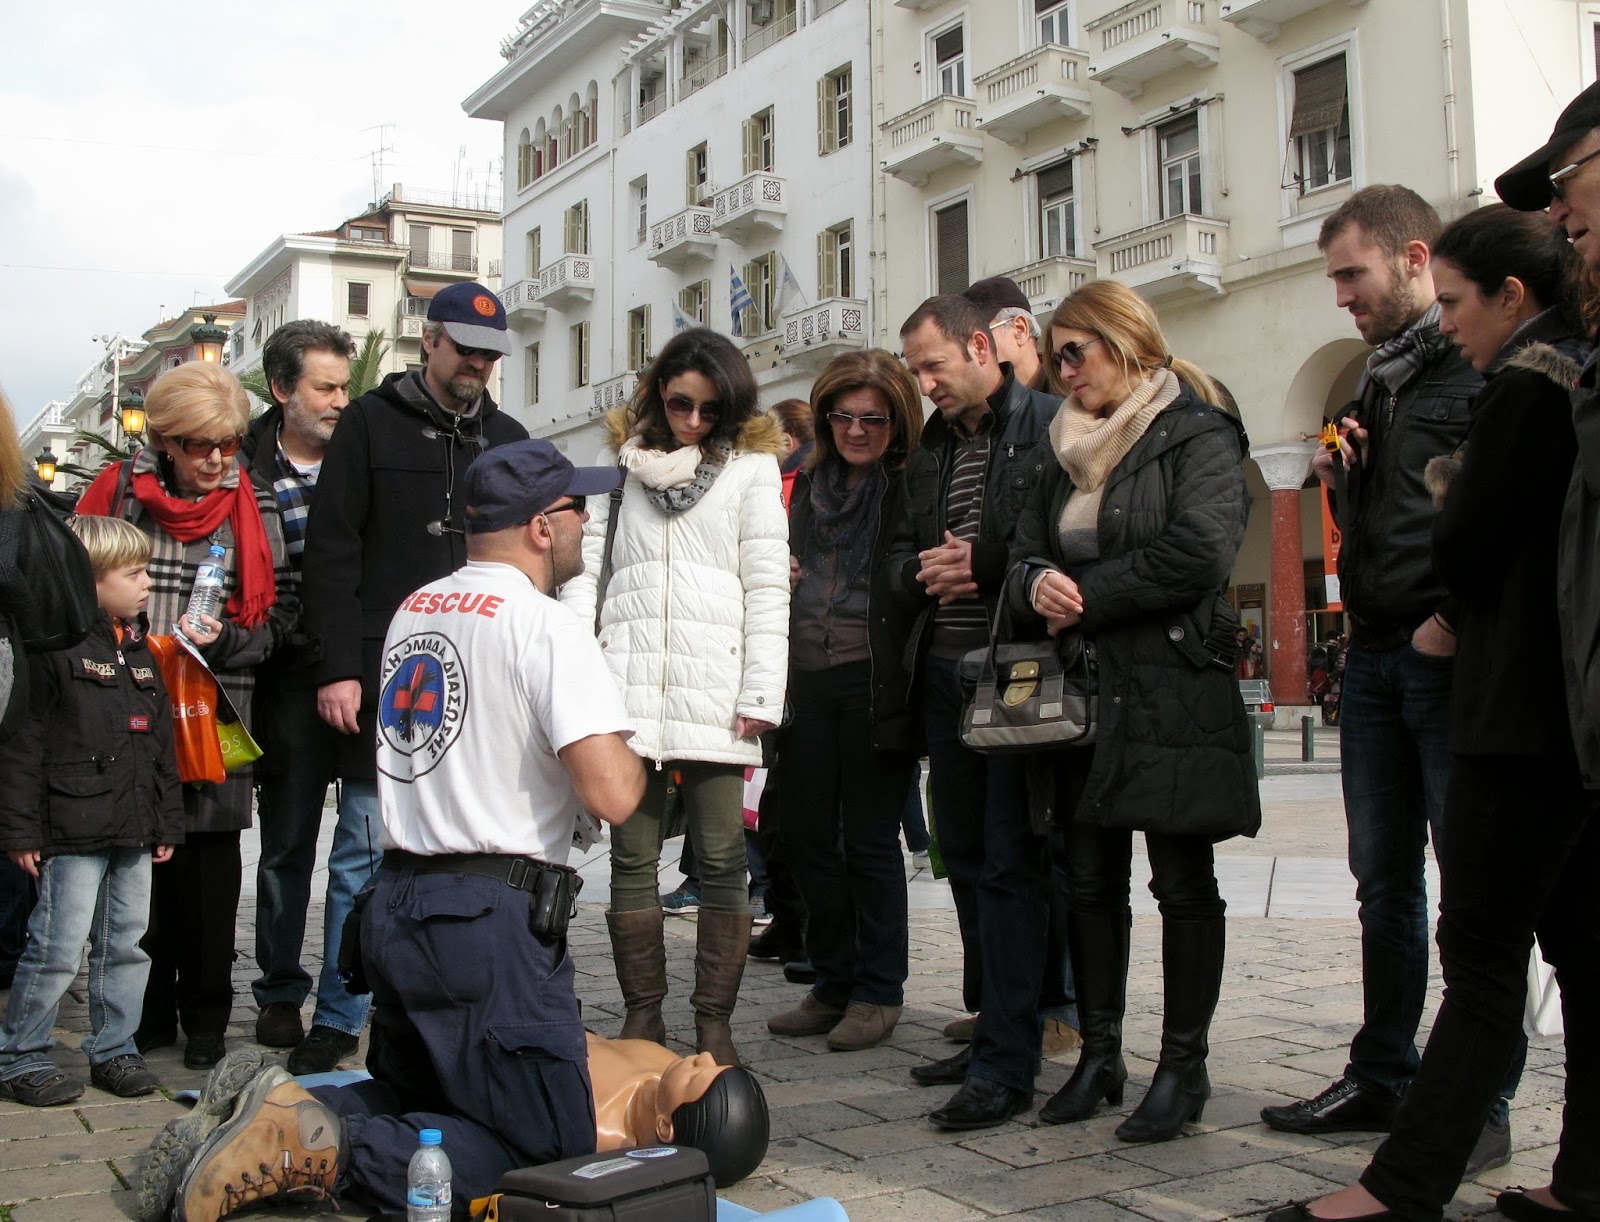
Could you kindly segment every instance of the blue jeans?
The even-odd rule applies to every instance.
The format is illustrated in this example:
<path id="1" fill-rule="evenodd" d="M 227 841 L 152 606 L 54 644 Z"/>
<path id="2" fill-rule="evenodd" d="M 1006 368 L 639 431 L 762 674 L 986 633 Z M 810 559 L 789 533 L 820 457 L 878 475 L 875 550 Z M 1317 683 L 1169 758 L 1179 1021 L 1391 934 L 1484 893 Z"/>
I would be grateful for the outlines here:
<path id="1" fill-rule="evenodd" d="M 261 851 L 257 874 L 256 957 L 260 975 L 251 986 L 258 1007 L 284 1002 L 299 1007 L 310 993 L 312 981 L 301 960 L 322 815 L 327 792 L 336 775 L 340 735 L 317 715 L 314 689 L 285 687 L 259 693 L 267 698 L 259 719 L 273 718 L 275 734 L 286 746 L 258 765 L 258 821 Z"/>
<path id="2" fill-rule="evenodd" d="M 382 853 L 377 846 L 382 823 L 376 783 L 345 780 L 340 785 L 337 822 L 329 856 L 323 937 L 323 961 L 317 983 L 317 1001 L 312 1022 L 351 1035 L 359 1035 L 366 1021 L 370 996 L 350 994 L 339 979 L 337 966 L 341 934 L 357 893 L 367 885 L 381 861 Z"/>
<path id="3" fill-rule="evenodd" d="M 150 959 L 138 945 L 145 932 L 150 909 L 152 866 L 149 847 L 106 850 L 102 853 L 51 857 L 41 864 L 40 896 L 29 922 L 29 938 L 14 979 L 4 1026 L 0 1030 L 0 1077 L 9 1080 L 27 1072 L 54 1064 L 48 1054 L 60 1001 L 77 975 L 85 941 L 90 941 L 88 983 L 91 1034 L 83 1039 L 82 1050 L 93 1066 L 136 1051 L 133 1036 L 139 1022 Z"/>
<path id="4" fill-rule="evenodd" d="M 978 929 L 977 896 L 978 875 L 983 859 L 983 814 L 987 780 L 986 757 L 967 749 L 958 739 L 962 704 L 958 661 L 931 656 L 925 662 L 923 704 L 929 775 L 929 819 L 937 834 L 940 854 L 955 904 L 962 945 L 962 1002 L 969 1012 L 979 1011 L 982 993 L 982 954 Z"/>
<path id="5" fill-rule="evenodd" d="M 1430 951 L 1430 930 L 1423 857 L 1431 828 L 1436 855 L 1443 855 L 1445 800 L 1451 769 L 1449 732 L 1454 659 L 1424 656 L 1407 644 L 1387 650 L 1349 648 L 1342 690 L 1340 719 L 1342 776 L 1349 840 L 1349 864 L 1356 881 L 1362 935 L 1364 1023 L 1352 1041 L 1346 1076 L 1365 1086 L 1403 1095 L 1421 1063 L 1414 1040 L 1425 1003 Z M 1505 1093 L 1509 1098 L 1520 1074 L 1514 1069 Z"/>

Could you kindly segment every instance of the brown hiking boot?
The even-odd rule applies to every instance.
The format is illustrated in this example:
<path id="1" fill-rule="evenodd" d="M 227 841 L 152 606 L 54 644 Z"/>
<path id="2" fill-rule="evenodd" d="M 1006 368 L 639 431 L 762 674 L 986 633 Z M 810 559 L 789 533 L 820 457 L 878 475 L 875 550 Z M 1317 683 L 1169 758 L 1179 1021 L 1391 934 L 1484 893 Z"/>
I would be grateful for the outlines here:
<path id="1" fill-rule="evenodd" d="M 230 1119 L 215 1129 L 196 1153 L 179 1184 L 174 1213 L 177 1222 L 215 1222 L 261 1202 L 304 1205 L 330 1202 L 341 1161 L 342 1126 L 336 1115 L 296 1083 L 285 1071 L 275 1066 L 262 1071 L 239 1096 Z"/>
<path id="2" fill-rule="evenodd" d="M 828 1004 L 819 999 L 814 992 L 808 991 L 799 1004 L 790 1010 L 769 1018 L 767 1025 L 772 1034 L 783 1036 L 808 1036 L 830 1032 L 845 1016 L 846 1010 Z"/>
<path id="3" fill-rule="evenodd" d="M 875 1046 L 888 1038 L 897 1023 L 902 1007 L 894 1005 L 881 1005 L 867 1002 L 853 1001 L 848 1004 L 844 1017 L 829 1033 L 827 1042 L 830 1049 L 836 1051 L 849 1051 L 862 1050 Z"/>

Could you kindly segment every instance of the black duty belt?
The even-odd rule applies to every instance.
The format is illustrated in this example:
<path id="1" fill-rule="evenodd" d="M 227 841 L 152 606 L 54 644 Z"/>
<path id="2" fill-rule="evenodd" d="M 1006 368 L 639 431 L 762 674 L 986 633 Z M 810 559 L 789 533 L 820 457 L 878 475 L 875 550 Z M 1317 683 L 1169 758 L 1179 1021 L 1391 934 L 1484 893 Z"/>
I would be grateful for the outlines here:
<path id="1" fill-rule="evenodd" d="M 382 865 L 393 870 L 409 869 L 422 873 L 441 873 L 466 874 L 494 879 L 522 892 L 535 890 L 537 876 L 547 871 L 569 871 L 570 867 L 555 866 L 530 857 L 508 854 L 466 854 L 420 855 L 397 849 L 384 851 Z"/>

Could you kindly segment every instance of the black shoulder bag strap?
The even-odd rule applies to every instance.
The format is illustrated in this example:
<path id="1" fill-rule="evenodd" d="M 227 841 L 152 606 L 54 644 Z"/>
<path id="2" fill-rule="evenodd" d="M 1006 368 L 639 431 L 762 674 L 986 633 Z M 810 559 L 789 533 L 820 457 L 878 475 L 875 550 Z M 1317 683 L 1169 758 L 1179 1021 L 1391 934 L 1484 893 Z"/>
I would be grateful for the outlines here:
<path id="1" fill-rule="evenodd" d="M 612 559 L 614 543 L 626 479 L 626 471 L 618 464 L 623 477 L 609 495 L 608 517 L 600 571 L 597 579 L 594 629 L 598 637 L 602 610 L 613 569 Z"/>

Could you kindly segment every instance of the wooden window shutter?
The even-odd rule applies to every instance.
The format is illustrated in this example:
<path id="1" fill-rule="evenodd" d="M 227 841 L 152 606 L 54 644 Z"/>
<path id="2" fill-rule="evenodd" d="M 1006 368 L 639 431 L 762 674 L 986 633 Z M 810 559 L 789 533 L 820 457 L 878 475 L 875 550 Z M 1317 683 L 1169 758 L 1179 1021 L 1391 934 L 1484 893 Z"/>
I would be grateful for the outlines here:
<path id="1" fill-rule="evenodd" d="M 1291 140 L 1310 133 L 1339 126 L 1346 102 L 1347 81 L 1345 56 L 1341 54 L 1294 73 L 1295 98 L 1289 133 Z"/>
<path id="2" fill-rule="evenodd" d="M 817 278 L 819 299 L 837 296 L 836 275 L 836 234 L 831 230 L 824 230 L 817 235 Z"/>
<path id="3" fill-rule="evenodd" d="M 968 205 L 965 200 L 936 212 L 936 268 L 936 292 L 941 294 L 959 292 L 970 284 L 968 260 Z"/>
<path id="4" fill-rule="evenodd" d="M 1039 171 L 1037 177 L 1038 192 L 1041 202 L 1060 196 L 1070 194 L 1073 189 L 1072 161 L 1068 160 Z"/>
<path id="5" fill-rule="evenodd" d="M 818 155 L 825 155 L 834 151 L 838 146 L 838 137 L 836 119 L 836 104 L 837 94 L 835 77 L 830 74 L 822 77 L 818 83 Z"/>
<path id="6" fill-rule="evenodd" d="M 742 161 L 742 173 L 748 174 L 760 168 L 760 137 L 759 124 L 754 117 L 745 119 L 742 126 L 743 156 Z"/>

